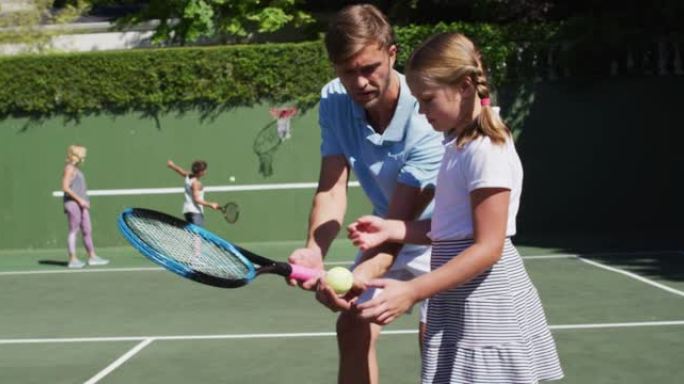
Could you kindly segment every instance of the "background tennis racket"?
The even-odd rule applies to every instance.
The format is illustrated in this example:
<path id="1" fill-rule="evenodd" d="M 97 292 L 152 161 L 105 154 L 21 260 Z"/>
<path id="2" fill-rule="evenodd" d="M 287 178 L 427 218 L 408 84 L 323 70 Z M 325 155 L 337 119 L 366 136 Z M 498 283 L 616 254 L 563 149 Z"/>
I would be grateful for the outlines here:
<path id="1" fill-rule="evenodd" d="M 233 224 L 238 220 L 240 212 L 238 204 L 233 202 L 229 202 L 219 208 L 222 213 L 225 220 L 229 223 Z"/>
<path id="2" fill-rule="evenodd" d="M 121 214 L 118 221 L 119 229 L 131 245 L 152 261 L 181 276 L 201 283 L 218 287 L 235 288 L 248 284 L 257 276 L 264 273 L 272 273 L 300 281 L 304 281 L 320 275 L 319 271 L 283 262 L 278 262 L 255 254 L 235 245 L 200 227 L 164 213 L 140 208 L 129 208 Z"/>

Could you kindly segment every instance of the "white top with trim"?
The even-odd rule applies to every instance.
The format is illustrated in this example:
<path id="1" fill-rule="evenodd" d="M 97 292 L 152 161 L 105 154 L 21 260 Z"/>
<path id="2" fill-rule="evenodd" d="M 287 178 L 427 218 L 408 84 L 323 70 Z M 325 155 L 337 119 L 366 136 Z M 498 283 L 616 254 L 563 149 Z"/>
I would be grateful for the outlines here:
<path id="1" fill-rule="evenodd" d="M 203 214 L 203 207 L 195 202 L 193 198 L 192 185 L 196 178 L 191 178 L 188 176 L 186 176 L 184 182 L 184 192 L 185 198 L 183 206 L 183 213 L 190 213 Z M 200 189 L 200 198 L 204 201 L 204 189 Z"/>
<path id="2" fill-rule="evenodd" d="M 473 222 L 470 192 L 484 188 L 505 188 L 511 190 L 506 232 L 506 236 L 513 236 L 516 232 L 516 217 L 518 212 L 522 188 L 523 172 L 521 162 L 510 137 L 503 145 L 496 145 L 487 137 L 480 137 L 460 148 L 456 147 L 455 138 L 448 140 L 445 145 L 445 154 L 438 173 L 435 194 L 435 204 L 429 236 L 433 241 L 473 239 Z"/>

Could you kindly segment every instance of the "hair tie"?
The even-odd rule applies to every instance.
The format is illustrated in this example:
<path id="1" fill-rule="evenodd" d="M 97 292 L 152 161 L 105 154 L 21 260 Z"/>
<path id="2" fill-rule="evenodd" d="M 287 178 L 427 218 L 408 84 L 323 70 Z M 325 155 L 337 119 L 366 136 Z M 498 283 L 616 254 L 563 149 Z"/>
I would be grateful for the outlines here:
<path id="1" fill-rule="evenodd" d="M 482 98 L 481 101 L 481 106 L 490 106 L 491 102 L 490 103 L 490 98 L 486 97 L 487 98 Z"/>

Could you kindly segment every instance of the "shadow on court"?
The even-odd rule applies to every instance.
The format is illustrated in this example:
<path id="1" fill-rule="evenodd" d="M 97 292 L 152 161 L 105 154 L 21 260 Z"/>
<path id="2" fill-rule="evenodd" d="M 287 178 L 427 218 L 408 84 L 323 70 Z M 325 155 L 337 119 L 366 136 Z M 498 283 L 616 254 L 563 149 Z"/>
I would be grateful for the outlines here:
<path id="1" fill-rule="evenodd" d="M 42 259 L 38 261 L 38 264 L 45 265 L 59 266 L 63 267 L 67 267 L 68 265 L 68 261 L 56 260 Z"/>
<path id="2" fill-rule="evenodd" d="M 665 280 L 684 282 L 684 241 L 681 236 L 682 230 L 660 230 L 658 231 L 643 231 L 630 233 L 578 234 L 524 234 L 513 239 L 516 245 L 549 248 L 554 249 L 561 253 L 574 254 L 610 266 L 620 268 L 646 277 L 661 278 Z"/>

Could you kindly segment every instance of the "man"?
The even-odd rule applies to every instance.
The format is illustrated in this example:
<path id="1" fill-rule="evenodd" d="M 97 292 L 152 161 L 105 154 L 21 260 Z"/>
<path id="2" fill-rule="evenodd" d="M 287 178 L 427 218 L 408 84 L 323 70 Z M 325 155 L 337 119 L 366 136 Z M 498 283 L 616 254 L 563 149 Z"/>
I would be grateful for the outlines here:
<path id="1" fill-rule="evenodd" d="M 373 206 L 373 214 L 388 218 L 403 219 L 428 218 L 431 214 L 434 182 L 443 153 L 442 136 L 434 131 L 424 117 L 418 113 L 418 106 L 401 74 L 393 70 L 397 52 L 392 29 L 385 16 L 372 5 L 352 5 L 340 11 L 331 22 L 325 38 L 328 55 L 338 77 L 323 88 L 319 109 L 319 120 L 322 138 L 321 150 L 322 160 L 318 185 L 309 219 L 309 230 L 305 248 L 295 250 L 288 259 L 292 263 L 322 269 L 324 256 L 341 228 L 346 210 L 349 173 L 351 168 Z M 304 289 L 317 289 L 317 299 L 332 310 L 343 310 L 337 321 L 338 346 L 340 350 L 339 383 L 347 384 L 377 383 L 379 379 L 375 348 L 381 327 L 359 319 L 353 309 L 353 303 L 368 300 L 376 293 L 372 290 L 362 292 L 363 283 L 373 278 L 384 276 L 406 280 L 429 270 L 429 248 L 424 246 L 391 244 L 358 254 L 354 269 L 355 289 L 344 297 L 337 297 L 331 289 L 315 279 L 300 284 Z"/>

